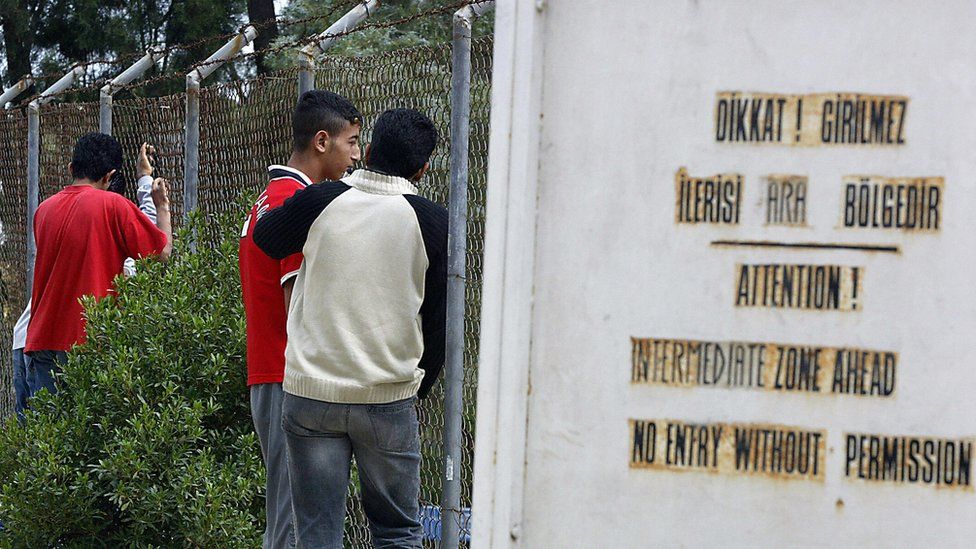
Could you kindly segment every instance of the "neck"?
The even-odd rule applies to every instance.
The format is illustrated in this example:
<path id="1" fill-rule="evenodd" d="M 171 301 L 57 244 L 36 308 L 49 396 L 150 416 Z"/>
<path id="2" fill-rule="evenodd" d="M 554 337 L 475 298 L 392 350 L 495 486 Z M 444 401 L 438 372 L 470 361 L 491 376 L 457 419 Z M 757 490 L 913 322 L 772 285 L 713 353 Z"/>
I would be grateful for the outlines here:
<path id="1" fill-rule="evenodd" d="M 418 189 L 408 180 L 399 176 L 389 175 L 373 170 L 368 169 L 358 170 L 349 176 L 343 178 L 343 182 L 361 191 L 373 194 L 386 195 L 409 194 L 416 194 Z"/>
<path id="2" fill-rule="evenodd" d="M 71 185 L 72 186 L 89 186 L 97 189 L 101 187 L 95 182 L 87 178 L 82 179 L 75 179 Z"/>
<path id="3" fill-rule="evenodd" d="M 308 176 L 313 183 L 328 179 L 328 176 L 319 169 L 311 159 L 299 152 L 295 151 L 291 154 L 286 166 L 296 169 Z"/>
<path id="4" fill-rule="evenodd" d="M 405 179 L 411 183 L 414 184 L 418 183 L 419 179 L 420 179 L 419 174 L 411 178 L 407 178 L 402 176 L 398 176 L 389 172 L 382 170 L 372 166 L 367 165 L 366 168 L 368 170 L 380 174 L 392 177 L 399 177 Z"/>
<path id="5" fill-rule="evenodd" d="M 392 177 L 398 177 L 391 173 L 384 170 L 379 169 L 373 166 L 367 165 L 366 166 L 366 170 L 383 175 L 389 176 Z"/>

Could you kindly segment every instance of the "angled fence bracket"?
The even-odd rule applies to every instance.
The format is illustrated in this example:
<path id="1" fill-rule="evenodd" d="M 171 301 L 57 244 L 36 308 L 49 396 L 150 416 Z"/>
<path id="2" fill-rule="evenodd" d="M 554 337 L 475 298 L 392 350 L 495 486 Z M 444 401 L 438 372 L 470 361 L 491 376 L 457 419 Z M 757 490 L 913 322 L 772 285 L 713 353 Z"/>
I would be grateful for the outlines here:
<path id="1" fill-rule="evenodd" d="M 101 88 L 99 99 L 99 132 L 111 135 L 112 131 L 112 117 L 113 97 L 114 93 L 126 85 L 139 78 L 160 59 L 164 56 L 164 51 L 150 49 L 145 55 L 107 84 Z"/>
<path id="2" fill-rule="evenodd" d="M 185 153 L 184 168 L 183 211 L 186 216 L 197 207 L 198 199 L 200 117 L 200 83 L 218 68 L 236 55 L 257 36 L 257 29 L 253 26 L 249 25 L 240 32 L 193 70 L 186 75 L 186 83 Z"/>
<path id="3" fill-rule="evenodd" d="M 33 84 L 33 80 L 31 76 L 26 76 L 9 88 L 5 90 L 0 95 L 0 105 L 6 108 L 8 103 L 12 101 L 24 93 Z"/>
<path id="4" fill-rule="evenodd" d="M 380 4 L 380 0 L 365 0 L 355 7 L 317 36 L 318 40 L 302 48 L 298 55 L 298 63 L 300 68 L 298 96 L 315 88 L 315 79 L 314 72 L 316 55 L 326 52 L 339 37 L 334 35 L 346 32 L 355 27 L 369 16 Z"/>

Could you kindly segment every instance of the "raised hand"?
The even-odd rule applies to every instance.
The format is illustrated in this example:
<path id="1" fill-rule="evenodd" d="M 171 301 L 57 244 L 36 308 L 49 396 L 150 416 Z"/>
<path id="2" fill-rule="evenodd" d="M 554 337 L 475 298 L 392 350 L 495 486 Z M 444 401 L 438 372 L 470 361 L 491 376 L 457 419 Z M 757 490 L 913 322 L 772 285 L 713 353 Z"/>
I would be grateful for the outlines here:
<path id="1" fill-rule="evenodd" d="M 138 156 L 136 169 L 137 177 L 150 176 L 154 173 L 154 168 L 151 161 L 151 155 L 155 154 L 155 148 L 144 141 L 140 147 L 139 156 Z"/>

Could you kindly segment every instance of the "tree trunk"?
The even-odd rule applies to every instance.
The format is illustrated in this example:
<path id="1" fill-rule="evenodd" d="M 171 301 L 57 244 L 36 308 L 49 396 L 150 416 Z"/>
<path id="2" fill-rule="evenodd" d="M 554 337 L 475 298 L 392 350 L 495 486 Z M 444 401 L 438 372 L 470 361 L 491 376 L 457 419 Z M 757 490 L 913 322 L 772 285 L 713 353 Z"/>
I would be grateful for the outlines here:
<path id="1" fill-rule="evenodd" d="M 266 62 L 265 55 L 260 52 L 269 46 L 279 34 L 275 18 L 274 0 L 247 0 L 249 22 L 258 27 L 258 34 L 254 41 L 255 51 L 259 52 L 256 58 L 257 69 L 258 75 L 270 72 L 270 68 Z"/>
<path id="2" fill-rule="evenodd" d="M 30 15 L 25 0 L 8 0 L 0 2 L 0 24 L 3 28 L 4 44 L 7 64 L 4 82 L 6 86 L 12 85 L 31 72 L 31 65 L 30 56 L 35 34 L 30 30 Z"/>

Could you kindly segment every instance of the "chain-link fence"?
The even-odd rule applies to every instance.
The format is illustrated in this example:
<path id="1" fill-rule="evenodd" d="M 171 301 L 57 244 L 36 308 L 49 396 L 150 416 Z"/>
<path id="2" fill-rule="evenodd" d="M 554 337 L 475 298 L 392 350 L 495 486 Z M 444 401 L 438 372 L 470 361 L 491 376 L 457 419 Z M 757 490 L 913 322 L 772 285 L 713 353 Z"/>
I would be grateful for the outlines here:
<path id="1" fill-rule="evenodd" d="M 213 85 L 200 90 L 199 208 L 206 212 L 217 212 L 240 207 L 240 195 L 256 196 L 266 183 L 267 165 L 285 163 L 291 150 L 291 111 L 297 98 L 297 71 L 288 70 L 255 79 Z M 414 107 L 432 118 L 442 137 L 431 161 L 431 168 L 419 187 L 423 195 L 446 206 L 449 186 L 451 48 L 447 46 L 423 47 L 364 57 L 335 57 L 324 60 L 316 72 L 316 88 L 334 91 L 350 99 L 364 115 L 363 142 L 369 142 L 372 120 L 389 107 Z M 468 208 L 467 291 L 465 313 L 464 391 L 461 538 L 468 538 L 473 467 L 475 405 L 485 209 L 492 43 L 488 37 L 472 43 L 472 81 Z M 0 119 L 0 136 L 8 146 L 0 150 L 0 217 L 2 236 L 0 243 L 0 305 L 3 311 L 0 338 L 9 343 L 13 325 L 25 305 L 27 128 L 26 117 L 17 110 Z M 129 193 L 134 193 L 134 160 L 141 142 L 150 141 L 156 148 L 156 174 L 170 180 L 175 223 L 182 217 L 185 94 L 162 97 L 117 100 L 114 105 L 113 133 L 123 146 L 126 161 L 123 171 L 129 182 Z M 67 182 L 72 147 L 80 134 L 98 129 L 98 103 L 66 103 L 43 106 L 40 117 L 40 200 L 53 195 Z M 428 542 L 439 533 L 439 513 L 443 460 L 443 383 L 439 383 L 420 407 L 422 457 L 421 501 Z M 371 547 L 357 482 L 351 483 L 346 542 L 353 547 Z M 9 365 L 0 369 L 0 417 L 8 416 L 14 408 Z M 3 344 L 0 360 L 11 365 L 10 344 Z"/>
<path id="2" fill-rule="evenodd" d="M 27 302 L 26 287 L 27 255 L 27 185 L 26 181 L 27 165 L 26 147 L 27 131 L 27 119 L 20 111 L 6 112 L 0 119 L 0 141 L 7 145 L 0 148 L 0 312 L 0 396 L 0 418 L 5 418 L 13 411 L 14 397 L 12 387 L 12 331 Z"/>

